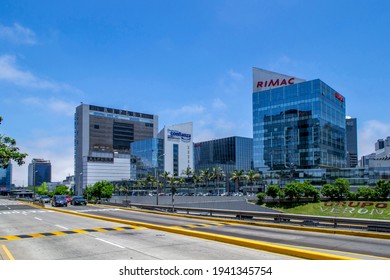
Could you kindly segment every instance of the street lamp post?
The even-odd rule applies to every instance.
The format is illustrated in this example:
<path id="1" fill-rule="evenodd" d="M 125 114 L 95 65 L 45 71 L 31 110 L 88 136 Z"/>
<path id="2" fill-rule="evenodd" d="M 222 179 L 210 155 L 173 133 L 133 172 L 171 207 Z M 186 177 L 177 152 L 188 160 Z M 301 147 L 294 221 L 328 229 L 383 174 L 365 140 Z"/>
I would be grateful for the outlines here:
<path id="1" fill-rule="evenodd" d="M 79 190 L 83 189 L 82 188 L 81 176 L 84 174 L 81 172 L 79 174 L 78 187 L 77 194 L 75 192 L 75 195 L 80 195 L 79 194 Z"/>
<path id="2" fill-rule="evenodd" d="M 34 172 L 34 176 L 33 185 L 34 183 L 33 190 L 33 197 L 35 198 L 33 198 L 35 201 L 36 193 L 36 174 L 38 171 L 39 170 L 35 170 Z"/>
<path id="3" fill-rule="evenodd" d="M 159 189 L 159 181 L 157 171 L 158 166 L 158 162 L 159 158 L 165 156 L 165 153 L 157 157 L 157 162 L 155 168 L 155 172 L 156 188 L 156 205 L 158 205 L 159 201 L 158 203 Z"/>

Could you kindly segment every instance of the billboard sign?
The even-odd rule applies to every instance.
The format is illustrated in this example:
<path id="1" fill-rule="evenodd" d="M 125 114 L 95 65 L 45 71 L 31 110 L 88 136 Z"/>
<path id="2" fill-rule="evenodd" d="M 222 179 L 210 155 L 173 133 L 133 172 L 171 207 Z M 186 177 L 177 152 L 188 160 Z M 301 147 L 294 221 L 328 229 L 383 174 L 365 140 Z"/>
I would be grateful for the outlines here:
<path id="1" fill-rule="evenodd" d="M 290 85 L 302 82 L 306 81 L 305 80 L 291 76 L 284 75 L 279 73 L 269 71 L 254 67 L 253 70 L 253 92 L 257 92 L 271 89 Z"/>
<path id="2" fill-rule="evenodd" d="M 190 142 L 191 140 L 191 134 L 187 133 L 184 133 L 180 131 L 176 130 L 168 129 L 168 133 L 167 138 L 169 141 L 175 141 Z"/>

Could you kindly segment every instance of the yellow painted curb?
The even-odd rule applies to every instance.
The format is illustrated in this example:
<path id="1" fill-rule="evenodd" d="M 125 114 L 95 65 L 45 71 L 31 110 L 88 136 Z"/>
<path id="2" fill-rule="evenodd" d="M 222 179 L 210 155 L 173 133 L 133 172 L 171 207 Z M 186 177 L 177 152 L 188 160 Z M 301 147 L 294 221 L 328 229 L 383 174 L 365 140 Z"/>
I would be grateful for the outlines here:
<path id="1" fill-rule="evenodd" d="M 312 232 L 322 233 L 327 234 L 336 234 L 352 236 L 356 236 L 370 238 L 386 239 L 390 239 L 390 234 L 385 233 L 367 232 L 347 230 L 334 229 L 322 228 L 308 227 L 289 225 L 277 224 L 262 222 L 247 221 L 243 221 L 237 220 L 211 217 L 197 216 L 181 214 L 168 213 L 149 210 L 132 209 L 127 207 L 100 205 L 101 206 L 109 208 L 118 208 L 123 210 L 139 212 L 150 213 L 160 215 L 174 216 L 187 218 L 192 219 L 196 219 L 214 221 L 221 221 L 228 222 L 234 224 L 250 225 L 255 226 L 275 228 L 293 230 Z"/>
<path id="2" fill-rule="evenodd" d="M 88 214 L 69 211 L 57 209 L 53 209 L 53 211 L 96 219 L 118 223 L 138 226 L 156 230 L 189 236 L 236 245 L 253 249 L 256 249 L 301 258 L 315 260 L 356 260 L 356 258 L 334 255 L 325 253 L 313 252 L 307 250 L 299 249 L 263 242 L 246 239 L 202 232 L 193 231 L 175 227 L 170 227 L 151 224 L 140 222 L 124 220 Z"/>

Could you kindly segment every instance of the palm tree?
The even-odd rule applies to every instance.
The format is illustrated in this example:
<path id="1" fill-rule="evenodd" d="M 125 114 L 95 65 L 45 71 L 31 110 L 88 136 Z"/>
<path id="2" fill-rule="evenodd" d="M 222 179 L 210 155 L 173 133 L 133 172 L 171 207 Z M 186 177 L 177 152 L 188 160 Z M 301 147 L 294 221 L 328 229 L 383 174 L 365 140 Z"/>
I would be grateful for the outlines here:
<path id="1" fill-rule="evenodd" d="M 249 170 L 246 175 L 246 178 L 249 184 L 250 185 L 252 186 L 251 189 L 252 192 L 253 190 L 253 184 L 260 179 L 260 174 L 257 172 L 253 170 Z"/>
<path id="2" fill-rule="evenodd" d="M 200 175 L 201 179 L 205 184 L 206 182 L 206 187 L 207 189 L 209 184 L 210 178 L 210 171 L 207 167 L 207 169 L 203 170 L 200 171 Z"/>
<path id="3" fill-rule="evenodd" d="M 233 170 L 231 174 L 230 180 L 235 182 L 235 192 L 237 192 L 239 191 L 239 187 L 241 180 L 245 178 L 245 175 L 243 170 Z"/>
<path id="4" fill-rule="evenodd" d="M 185 170 L 182 171 L 182 175 L 183 175 L 187 176 L 186 180 L 188 184 L 188 193 L 189 191 L 190 186 L 193 181 L 194 172 L 192 168 L 188 166 Z"/>
<path id="5" fill-rule="evenodd" d="M 224 173 L 221 167 L 213 167 L 210 175 L 210 179 L 214 181 L 215 188 L 217 189 L 219 195 L 219 187 L 218 189 L 219 181 L 224 178 Z"/>
<path id="6" fill-rule="evenodd" d="M 165 192 L 166 187 L 166 183 L 170 175 L 170 172 L 166 171 L 165 171 L 159 175 L 162 179 L 163 177 L 163 182 L 164 190 Z M 158 206 L 158 201 L 160 185 L 158 183 L 157 186 L 156 191 L 157 189 L 156 198 L 156 203 Z"/>
<path id="7" fill-rule="evenodd" d="M 196 195 L 196 189 L 198 188 L 196 188 L 199 183 L 202 182 L 202 179 L 200 175 L 196 174 L 195 173 L 192 177 L 192 180 L 194 184 L 194 191 Z"/>

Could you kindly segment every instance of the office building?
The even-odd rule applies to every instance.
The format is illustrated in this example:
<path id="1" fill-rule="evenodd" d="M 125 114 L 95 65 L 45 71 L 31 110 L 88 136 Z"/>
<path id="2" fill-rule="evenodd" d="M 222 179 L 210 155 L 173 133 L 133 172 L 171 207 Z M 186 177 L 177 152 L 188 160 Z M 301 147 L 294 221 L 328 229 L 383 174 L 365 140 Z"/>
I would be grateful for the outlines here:
<path id="1" fill-rule="evenodd" d="M 253 131 L 254 167 L 259 170 L 267 170 L 333 168 L 341 168 L 346 167 L 346 140 L 345 107 L 346 101 L 343 96 L 319 79 L 307 81 L 294 77 L 268 71 L 253 67 Z"/>
<path id="2" fill-rule="evenodd" d="M 358 166 L 358 152 L 357 131 L 357 122 L 356 118 L 347 117 L 346 120 L 346 139 L 347 163 L 347 167 L 353 168 Z"/>
<path id="3" fill-rule="evenodd" d="M 217 168 L 221 168 L 225 175 L 229 175 L 235 170 L 242 170 L 247 171 L 253 168 L 253 140 L 250 138 L 234 136 L 230 137 L 200 142 L 194 144 L 195 172 L 199 173 L 202 170 Z"/>
<path id="4" fill-rule="evenodd" d="M 12 180 L 12 164 L 10 163 L 7 168 L 0 168 L 0 195 L 4 195 L 9 194 L 11 190 Z"/>
<path id="5" fill-rule="evenodd" d="M 155 115 L 124 110 L 85 104 L 81 104 L 76 108 L 75 119 L 75 194 L 82 194 L 86 186 L 90 185 L 103 180 L 107 181 L 130 180 L 130 144 L 133 142 L 156 137 L 158 129 L 158 117 Z"/>
<path id="6" fill-rule="evenodd" d="M 33 159 L 31 163 L 29 164 L 28 169 L 28 185 L 31 186 L 39 186 L 43 184 L 41 183 L 47 182 L 45 183 L 51 182 L 51 175 L 52 169 L 50 160 L 40 159 Z"/>
<path id="7" fill-rule="evenodd" d="M 163 139 L 155 138 L 147 139 L 131 143 L 131 179 L 134 180 L 145 178 L 149 175 L 153 176 L 154 178 L 158 178 L 159 174 L 163 173 L 164 169 L 164 143 Z"/>
<path id="8" fill-rule="evenodd" d="M 164 171 L 168 172 L 174 176 L 182 176 L 182 172 L 186 170 L 188 167 L 192 169 L 194 168 L 193 154 L 193 126 L 192 122 L 187 122 L 189 123 L 178 124 L 164 127 L 158 134 L 158 138 L 163 140 L 164 146 L 164 155 L 163 157 L 164 161 L 163 165 Z"/>

